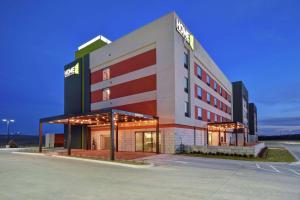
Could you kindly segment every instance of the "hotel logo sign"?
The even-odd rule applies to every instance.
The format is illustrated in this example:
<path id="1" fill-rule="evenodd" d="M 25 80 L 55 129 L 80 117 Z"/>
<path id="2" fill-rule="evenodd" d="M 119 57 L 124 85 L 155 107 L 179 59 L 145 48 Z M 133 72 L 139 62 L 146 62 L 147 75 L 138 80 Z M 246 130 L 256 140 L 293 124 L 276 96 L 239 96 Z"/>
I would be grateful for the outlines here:
<path id="1" fill-rule="evenodd" d="M 75 63 L 77 64 L 72 67 L 65 70 L 64 73 L 65 78 L 66 78 L 73 75 L 78 74 L 79 74 L 79 63 Z"/>
<path id="2" fill-rule="evenodd" d="M 185 40 L 190 46 L 193 51 L 194 49 L 194 36 L 189 32 L 178 18 L 176 18 L 176 29 L 179 33 Z"/>

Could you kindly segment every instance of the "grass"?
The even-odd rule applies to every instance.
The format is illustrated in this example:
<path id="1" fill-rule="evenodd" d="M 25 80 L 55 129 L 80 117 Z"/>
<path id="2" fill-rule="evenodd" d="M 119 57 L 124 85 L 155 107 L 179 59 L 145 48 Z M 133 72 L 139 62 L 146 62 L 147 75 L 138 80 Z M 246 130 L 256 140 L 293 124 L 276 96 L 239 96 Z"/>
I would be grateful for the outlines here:
<path id="1" fill-rule="evenodd" d="M 287 149 L 283 148 L 268 148 L 262 153 L 261 157 L 248 157 L 242 156 L 222 155 L 219 154 L 217 155 L 198 153 L 191 153 L 187 154 L 187 153 L 181 155 L 196 157 L 213 158 L 221 159 L 236 160 L 252 161 L 269 162 L 293 162 L 297 161 L 294 157 Z"/>

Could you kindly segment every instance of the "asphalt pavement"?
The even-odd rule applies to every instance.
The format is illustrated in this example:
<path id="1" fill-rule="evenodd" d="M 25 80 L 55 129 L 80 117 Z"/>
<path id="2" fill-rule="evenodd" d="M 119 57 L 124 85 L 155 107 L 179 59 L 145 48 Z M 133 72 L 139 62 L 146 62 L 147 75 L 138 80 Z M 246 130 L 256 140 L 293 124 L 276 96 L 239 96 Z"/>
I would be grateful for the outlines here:
<path id="1" fill-rule="evenodd" d="M 232 200 L 255 199 L 277 199 L 300 200 L 300 165 L 296 164 L 278 163 L 263 163 L 214 159 L 208 159 L 169 155 L 160 155 L 151 157 L 151 162 L 156 163 L 154 167 L 143 169 L 136 169 L 118 166 L 113 166 L 74 160 L 44 156 L 14 154 L 10 152 L 0 151 L 0 200 L 7 200 L 18 199 L 27 200 L 80 199 L 85 199 L 89 200 L 98 199 L 178 199 L 182 200 L 191 199 L 228 199 Z"/>

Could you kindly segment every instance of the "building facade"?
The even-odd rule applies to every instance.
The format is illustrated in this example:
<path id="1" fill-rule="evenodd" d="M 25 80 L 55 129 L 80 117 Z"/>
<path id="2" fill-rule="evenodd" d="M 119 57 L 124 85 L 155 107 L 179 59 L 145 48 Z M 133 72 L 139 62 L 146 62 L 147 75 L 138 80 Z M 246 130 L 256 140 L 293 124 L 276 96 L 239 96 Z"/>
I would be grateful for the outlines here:
<path id="1" fill-rule="evenodd" d="M 79 47 L 75 55 L 75 60 L 69 64 L 65 66 L 65 115 L 99 111 L 108 108 L 112 108 L 137 113 L 155 116 L 159 118 L 159 148 L 161 153 L 174 153 L 180 149 L 181 144 L 190 145 L 207 145 L 208 141 L 206 128 L 208 122 L 225 122 L 232 121 L 232 84 L 215 63 L 201 45 L 193 36 L 180 18 L 174 12 L 160 18 L 153 22 L 134 31 L 115 41 L 111 42 L 102 36 L 96 38 Z M 154 135 L 155 127 L 150 123 L 135 122 L 119 128 L 119 135 L 116 142 L 120 151 L 136 151 L 155 152 L 156 139 Z M 109 149 L 110 133 L 108 127 L 100 126 L 77 125 L 72 127 L 72 148 L 78 148 Z M 67 125 L 64 132 L 67 133 Z"/>
<path id="2" fill-rule="evenodd" d="M 249 121 L 248 123 L 249 118 L 249 114 L 248 97 L 248 91 L 242 81 L 232 82 L 233 98 L 233 121 L 237 121 L 244 124 L 247 127 L 249 127 Z"/>
<path id="3" fill-rule="evenodd" d="M 249 103 L 249 134 L 252 135 L 256 135 L 258 130 L 257 123 L 257 109 L 255 104 L 253 103 Z"/>

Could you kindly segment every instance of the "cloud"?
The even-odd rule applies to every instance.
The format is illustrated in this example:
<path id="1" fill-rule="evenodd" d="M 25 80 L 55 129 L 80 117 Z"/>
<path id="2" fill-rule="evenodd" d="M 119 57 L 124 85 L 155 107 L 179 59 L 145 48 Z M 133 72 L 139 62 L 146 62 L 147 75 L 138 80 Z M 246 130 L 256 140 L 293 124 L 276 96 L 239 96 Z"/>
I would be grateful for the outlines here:
<path id="1" fill-rule="evenodd" d="M 259 121 L 259 129 L 258 134 L 261 135 L 274 135 L 293 134 L 300 134 L 300 117 L 282 117 L 280 118 L 272 118 L 264 119 Z"/>

